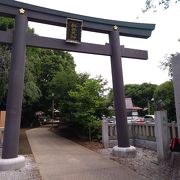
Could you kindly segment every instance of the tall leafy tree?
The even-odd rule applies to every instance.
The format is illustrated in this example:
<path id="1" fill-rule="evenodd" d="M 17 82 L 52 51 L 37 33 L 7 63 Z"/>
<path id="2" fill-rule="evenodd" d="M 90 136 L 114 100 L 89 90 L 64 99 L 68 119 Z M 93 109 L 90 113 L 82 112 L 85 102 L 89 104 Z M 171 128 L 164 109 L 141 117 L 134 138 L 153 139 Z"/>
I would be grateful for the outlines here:
<path id="1" fill-rule="evenodd" d="M 169 121 L 175 121 L 176 119 L 175 105 L 174 96 L 173 84 L 172 81 L 167 81 L 163 83 L 157 87 L 154 94 L 155 102 L 157 102 L 157 103 L 161 101 L 162 101 L 164 105 L 164 109 L 167 110 L 168 114 L 168 117 Z"/>
<path id="2" fill-rule="evenodd" d="M 49 109 L 51 101 L 51 93 L 54 91 L 51 87 L 51 81 L 56 77 L 58 73 L 62 73 L 66 74 L 72 71 L 75 73 L 75 65 L 72 57 L 69 53 L 56 50 L 31 48 L 27 48 L 26 57 L 26 61 L 25 80 L 24 87 L 23 110 L 23 120 L 26 120 L 25 124 L 32 120 L 35 111 L 40 110 L 46 111 Z M 5 104 L 6 100 L 7 90 L 7 80 L 8 72 L 10 68 L 10 47 L 6 45 L 0 45 L 0 91 L 1 89 L 0 98 L 0 104 Z M 5 31 L 14 27 L 14 20 L 9 18 L 0 17 L 0 29 Z M 33 29 L 28 28 L 28 32 L 34 33 Z"/>
<path id="3" fill-rule="evenodd" d="M 102 78 L 95 79 L 89 78 L 88 78 L 81 84 L 77 83 L 75 87 L 75 88 L 68 92 L 71 99 L 72 104 L 71 104 L 73 108 L 72 115 L 75 122 L 78 127 L 79 132 L 83 134 L 83 135 L 87 135 L 89 131 L 88 132 L 89 128 L 93 129 L 94 131 L 98 130 L 98 132 L 101 125 L 101 121 L 99 121 L 106 112 L 108 108 L 104 107 L 105 102 L 105 98 L 103 95 L 104 90 L 105 90 L 103 85 L 104 83 L 102 79 Z M 96 134 L 95 131 L 94 134 Z"/>
<path id="4" fill-rule="evenodd" d="M 76 74 L 75 71 L 75 65 L 73 59 L 73 58 L 69 53 L 58 50 L 40 49 L 34 49 L 34 56 L 30 56 L 32 61 L 34 65 L 33 72 L 36 77 L 36 80 L 41 91 L 42 95 L 40 100 L 41 104 L 40 103 L 40 108 L 45 110 L 46 112 L 49 108 L 51 103 L 51 98 L 52 100 L 51 94 L 54 93 L 56 98 L 60 96 L 65 98 L 65 94 L 62 94 L 67 90 L 62 90 L 63 88 L 66 89 L 65 85 L 67 85 L 71 86 L 70 81 L 70 77 Z M 61 88 L 61 91 L 57 91 Z M 68 84 L 65 82 L 69 82 Z M 60 87 L 57 86 L 59 85 Z"/>
<path id="5" fill-rule="evenodd" d="M 5 109 L 6 100 L 7 90 L 8 72 L 9 70 L 10 58 L 10 52 L 9 47 L 4 45 L 0 45 L 0 105 L 1 105 L 0 107 L 1 109 Z"/>
<path id="6" fill-rule="evenodd" d="M 131 97 L 134 105 L 136 106 L 143 107 L 147 107 L 149 102 L 150 103 L 153 98 L 155 89 L 156 89 L 157 85 L 149 83 L 143 83 L 141 84 L 129 84 L 125 85 L 125 93 L 126 97 Z"/>
<path id="7" fill-rule="evenodd" d="M 14 19 L 5 17 L 0 17 L 0 30 L 6 31 L 13 28 L 14 26 Z"/>
<path id="8" fill-rule="evenodd" d="M 11 57 L 10 51 L 10 47 L 7 45 L 2 45 L 1 43 L 0 48 L 0 107 L 1 109 L 5 109 L 6 99 L 7 91 L 7 87 L 8 73 L 10 65 L 10 55 Z M 14 24 L 14 23 L 13 19 L 9 18 L 0 17 L 0 30 L 6 31 L 13 28 Z"/>
<path id="9" fill-rule="evenodd" d="M 25 125 L 30 124 L 34 117 L 35 111 L 42 111 L 46 112 L 51 111 L 52 93 L 54 94 L 55 107 L 61 111 L 61 115 L 66 119 L 72 120 L 73 119 L 75 120 L 77 125 L 83 125 L 83 129 L 86 129 L 88 124 L 88 127 L 100 128 L 101 122 L 97 119 L 100 119 L 103 114 L 107 113 L 107 109 L 105 101 L 104 94 L 105 89 L 104 86 L 107 83 L 100 77 L 96 79 L 90 78 L 88 74 L 77 74 L 75 71 L 75 64 L 73 58 L 69 53 L 58 50 L 54 50 L 37 48 L 31 48 L 27 48 L 26 57 L 25 84 L 24 88 L 23 109 L 23 113 L 22 115 L 23 119 L 22 123 Z M 10 48 L 7 46 L 0 46 L 0 72 L 5 74 L 9 70 L 10 66 Z M 0 88 L 3 89 L 3 94 L 0 100 L 5 98 L 7 90 L 7 79 L 5 75 L 0 81 L 2 81 Z M 10 19 L 3 19 L 2 24 L 3 30 L 7 30 L 13 27 L 13 21 Z M 33 28 L 28 31 L 34 33 Z"/>
<path id="10" fill-rule="evenodd" d="M 54 97 L 55 104 L 55 108 L 57 108 L 61 111 L 61 115 L 66 119 L 71 119 L 72 106 L 71 106 L 69 94 L 68 95 L 69 91 L 70 91 L 75 88 L 77 80 L 77 75 L 73 69 L 71 71 L 70 69 L 66 71 L 66 70 L 62 69 L 64 70 L 62 70 L 58 72 L 57 73 L 52 80 L 50 84 L 51 88 L 51 90 L 49 91 L 53 92 L 49 94 L 55 93 L 54 94 L 55 98 Z"/>

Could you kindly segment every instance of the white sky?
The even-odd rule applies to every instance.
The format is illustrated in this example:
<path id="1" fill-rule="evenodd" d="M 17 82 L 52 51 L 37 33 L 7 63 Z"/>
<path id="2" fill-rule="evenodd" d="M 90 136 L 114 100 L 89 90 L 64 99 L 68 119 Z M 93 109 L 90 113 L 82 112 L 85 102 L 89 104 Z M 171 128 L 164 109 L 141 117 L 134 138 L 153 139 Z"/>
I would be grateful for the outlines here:
<path id="1" fill-rule="evenodd" d="M 102 18 L 122 21 L 155 23 L 156 27 L 149 39 L 140 39 L 136 38 L 120 37 L 121 44 L 128 48 L 133 48 L 145 50 L 148 50 L 149 58 L 147 61 L 131 59 L 123 59 L 123 64 L 124 84 L 142 83 L 144 82 L 160 84 L 169 79 L 166 72 L 159 69 L 160 61 L 164 60 L 164 56 L 167 54 L 174 53 L 180 51 L 180 42 L 177 41 L 180 37 L 180 23 L 179 19 L 180 15 L 180 3 L 164 11 L 160 10 L 156 13 L 149 12 L 144 14 L 140 11 L 144 6 L 145 0 L 134 1 L 130 0 L 92 0 L 87 1 L 83 0 L 17 0 L 19 1 L 62 11 Z M 109 82 L 109 86 L 112 86 L 111 68 L 110 61 L 110 57 L 77 53 L 71 53 L 73 56 L 77 66 L 76 68 L 77 72 L 88 72 L 94 77 L 97 75 L 102 75 Z M 35 23 L 29 23 L 30 27 L 35 28 L 35 32 L 39 35 L 50 37 L 55 37 L 65 39 L 66 29 L 52 26 L 42 25 Z M 82 42 L 90 42 L 98 44 L 104 44 L 109 41 L 107 35 L 87 32 L 82 32 Z"/>

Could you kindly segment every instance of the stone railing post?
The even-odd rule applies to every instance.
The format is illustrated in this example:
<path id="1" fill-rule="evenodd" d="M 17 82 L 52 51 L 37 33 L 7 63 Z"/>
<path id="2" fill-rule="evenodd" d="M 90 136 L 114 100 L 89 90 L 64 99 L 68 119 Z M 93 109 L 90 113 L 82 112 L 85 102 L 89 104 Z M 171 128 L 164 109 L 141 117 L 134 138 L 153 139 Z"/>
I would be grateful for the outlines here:
<path id="1" fill-rule="evenodd" d="M 108 118 L 103 117 L 102 124 L 102 140 L 104 147 L 104 148 L 108 148 L 109 146 L 109 139 L 108 124 Z"/>
<path id="2" fill-rule="evenodd" d="M 173 57 L 172 62 L 173 79 L 174 94 L 175 98 L 176 116 L 178 131 L 178 136 L 180 139 L 180 70 L 179 72 L 180 66 L 180 54 L 177 54 L 177 55 Z"/>
<path id="3" fill-rule="evenodd" d="M 176 122 L 174 121 L 171 122 L 172 134 L 172 138 L 176 138 L 177 137 L 176 134 Z"/>
<path id="4" fill-rule="evenodd" d="M 129 125 L 128 123 L 129 131 L 129 136 L 131 140 L 131 143 L 134 147 L 135 145 L 135 128 L 134 123 L 130 123 Z"/>
<path id="5" fill-rule="evenodd" d="M 169 133 L 168 126 L 167 111 L 156 111 L 155 114 L 155 133 L 157 145 L 157 149 L 158 159 L 161 161 L 166 160 L 168 156 L 169 146 Z"/>

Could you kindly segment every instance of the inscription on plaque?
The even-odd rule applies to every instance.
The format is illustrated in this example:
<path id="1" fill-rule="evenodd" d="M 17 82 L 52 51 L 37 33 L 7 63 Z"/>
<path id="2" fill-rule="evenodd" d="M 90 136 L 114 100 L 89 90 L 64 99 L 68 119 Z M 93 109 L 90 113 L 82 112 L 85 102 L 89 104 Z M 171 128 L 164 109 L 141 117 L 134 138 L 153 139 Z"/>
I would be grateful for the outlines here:
<path id="1" fill-rule="evenodd" d="M 82 23 L 84 23 L 80 20 L 67 18 L 66 23 L 66 42 L 75 43 L 81 43 L 81 39 L 82 27 Z"/>

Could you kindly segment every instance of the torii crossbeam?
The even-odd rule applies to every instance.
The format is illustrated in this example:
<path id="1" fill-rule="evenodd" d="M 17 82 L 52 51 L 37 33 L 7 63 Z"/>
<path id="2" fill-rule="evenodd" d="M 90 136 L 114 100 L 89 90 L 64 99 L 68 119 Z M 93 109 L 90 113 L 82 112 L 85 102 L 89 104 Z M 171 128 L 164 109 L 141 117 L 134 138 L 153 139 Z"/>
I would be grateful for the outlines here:
<path id="1" fill-rule="evenodd" d="M 7 109 L 7 114 L 6 118 L 3 149 L 2 158 L 5 159 L 17 158 L 18 154 L 19 133 L 21 114 L 22 99 L 23 93 L 25 61 L 25 54 L 26 46 L 40 47 L 42 48 L 59 49 L 69 51 L 94 54 L 105 55 L 111 57 L 111 61 L 113 84 L 114 97 L 117 129 L 118 147 L 130 147 L 129 142 L 127 121 L 125 103 L 124 88 L 121 57 L 140 59 L 144 60 L 148 59 L 148 55 L 147 51 L 134 49 L 130 49 L 120 45 L 119 36 L 125 36 L 141 38 L 149 38 L 155 27 L 154 24 L 137 23 L 109 20 L 68 13 L 49 9 L 27 4 L 9 0 L 0 0 L 0 16 L 3 16 L 15 18 L 15 30 L 6 32 L 4 31 L 0 31 L 0 42 L 3 43 L 12 44 L 12 53 L 11 68 L 9 78 L 8 86 Z M 75 44 L 69 43 L 61 39 L 50 38 L 38 36 L 27 32 L 27 25 L 29 20 L 30 21 L 65 27 L 67 18 L 75 19 L 83 21 L 82 31 L 83 30 L 108 34 L 110 42 L 109 44 L 102 45 L 83 42 L 84 43 Z"/>

